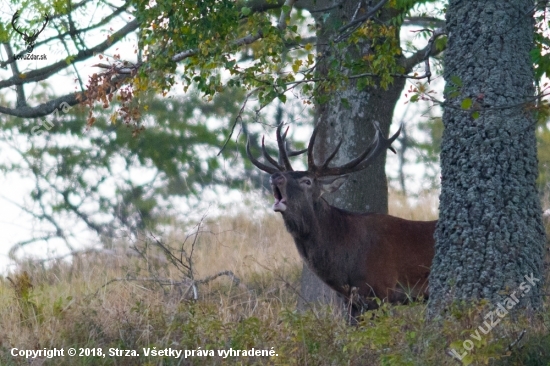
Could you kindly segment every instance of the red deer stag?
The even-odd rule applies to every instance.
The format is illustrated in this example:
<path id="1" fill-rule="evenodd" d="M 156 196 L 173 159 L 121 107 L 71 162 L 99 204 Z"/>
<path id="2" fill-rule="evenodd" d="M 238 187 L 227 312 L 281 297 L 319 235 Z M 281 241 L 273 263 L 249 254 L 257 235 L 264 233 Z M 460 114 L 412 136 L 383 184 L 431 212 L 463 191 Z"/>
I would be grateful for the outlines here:
<path id="1" fill-rule="evenodd" d="M 268 154 L 262 138 L 262 155 L 272 165 L 267 165 L 252 157 L 248 141 L 246 150 L 249 158 L 256 167 L 272 175 L 270 179 L 275 201 L 273 210 L 282 214 L 286 228 L 293 237 L 299 253 L 312 272 L 351 304 L 350 313 L 352 323 L 362 311 L 377 308 L 375 297 L 393 303 L 400 303 L 419 296 L 428 297 L 428 277 L 434 253 L 434 233 L 436 221 L 412 221 L 377 213 L 354 213 L 330 205 L 323 199 L 322 194 L 336 191 L 347 179 L 347 174 L 364 169 L 381 153 L 387 149 L 393 150 L 391 143 L 397 138 L 402 128 L 388 140 L 384 135 L 375 121 L 376 134 L 374 140 L 359 157 L 339 167 L 329 167 L 329 163 L 336 156 L 342 141 L 320 166 L 315 164 L 313 150 L 318 128 L 314 129 L 307 149 L 308 171 L 294 171 L 290 163 L 285 141 L 287 131 L 281 136 L 282 123 L 277 129 L 277 138 L 279 153 L 278 162 Z"/>

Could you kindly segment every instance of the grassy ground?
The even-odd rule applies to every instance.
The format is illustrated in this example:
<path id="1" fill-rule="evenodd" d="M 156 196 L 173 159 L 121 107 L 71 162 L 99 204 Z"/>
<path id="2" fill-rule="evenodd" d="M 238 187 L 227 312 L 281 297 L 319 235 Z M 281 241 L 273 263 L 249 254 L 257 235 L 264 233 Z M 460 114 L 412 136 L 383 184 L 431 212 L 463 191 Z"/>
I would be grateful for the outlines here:
<path id="1" fill-rule="evenodd" d="M 384 306 L 373 316 L 369 314 L 359 327 L 349 327 L 328 309 L 319 308 L 300 314 L 295 311 L 301 262 L 278 214 L 268 214 L 255 220 L 243 215 L 207 220 L 187 234 L 160 239 L 145 237 L 136 241 L 134 250 L 119 249 L 82 256 L 71 263 L 63 262 L 48 265 L 24 264 L 8 277 L 0 278 L 0 365 L 223 365 L 227 364 L 292 365 L 461 365 L 449 355 L 453 347 L 463 358 L 462 363 L 505 365 L 550 365 L 549 311 L 529 321 L 522 316 L 506 316 L 489 334 L 472 337 L 488 310 L 483 304 L 469 308 L 457 306 L 445 321 L 438 324 L 424 323 L 425 305 Z M 416 219 L 433 219 L 436 214 L 435 197 L 426 197 L 418 200 L 416 207 L 411 207 L 403 197 L 392 197 L 390 210 L 394 215 Z M 64 349 L 64 357 L 26 359 L 11 356 L 13 347 L 19 350 Z M 151 355 L 152 351 L 166 350 L 182 351 L 182 357 Z M 196 296 L 190 281 L 184 279 L 192 274 L 197 283 Z M 465 354 L 464 343 L 469 338 L 473 349 Z M 235 351 L 252 351 L 254 355 L 237 355 Z M 126 356 L 123 350 L 134 350 L 137 356 Z M 75 348 L 77 356 L 67 356 L 69 348 Z M 222 271 L 222 275 L 209 281 L 202 281 Z M 272 356 L 255 355 L 258 350 Z M 162 246 L 176 255 L 172 258 Z M 218 351 L 234 353 L 218 355 Z"/>

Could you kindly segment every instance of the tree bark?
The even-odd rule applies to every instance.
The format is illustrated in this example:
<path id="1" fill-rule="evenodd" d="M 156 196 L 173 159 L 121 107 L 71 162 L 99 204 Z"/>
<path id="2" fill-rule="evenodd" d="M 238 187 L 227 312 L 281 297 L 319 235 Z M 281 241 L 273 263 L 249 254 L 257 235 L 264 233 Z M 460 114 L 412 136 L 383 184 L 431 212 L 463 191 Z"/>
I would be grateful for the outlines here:
<path id="1" fill-rule="evenodd" d="M 536 308 L 541 305 L 541 283 L 532 279 L 530 284 L 525 276 L 542 280 L 541 272 L 545 241 L 545 233 L 542 225 L 540 204 L 535 182 L 538 173 L 535 134 L 535 121 L 530 111 L 534 100 L 534 80 L 532 63 L 529 54 L 533 46 L 534 23 L 532 13 L 534 1 L 451 0 L 447 12 L 447 27 L 448 41 L 444 59 L 444 76 L 447 83 L 446 105 L 443 116 L 444 130 L 441 155 L 441 175 L 440 216 L 435 235 L 436 251 L 430 277 L 430 299 L 428 316 L 437 316 L 457 300 L 487 299 L 495 306 L 514 293 L 519 300 L 514 309 Z M 530 285 L 530 291 L 520 290 L 521 282 Z M 471 108 L 464 111 L 469 99 L 473 102 Z M 480 115 L 477 119 L 473 113 L 476 109 Z"/>
<path id="2" fill-rule="evenodd" d="M 374 137 L 373 121 L 379 122 L 383 132 L 387 135 L 389 131 L 394 109 L 406 81 L 401 78 L 394 81 L 386 91 L 377 85 L 359 89 L 355 80 L 351 80 L 345 88 L 327 94 L 328 101 L 315 106 L 315 125 L 321 125 L 316 141 L 315 156 L 317 162 L 323 161 L 334 149 L 340 140 L 344 141 L 332 164 L 337 165 L 343 164 L 356 157 L 367 147 Z M 386 156 L 384 152 L 369 168 L 351 175 L 347 182 L 336 192 L 327 197 L 327 201 L 334 206 L 357 212 L 368 212 L 388 213 L 388 190 L 385 172 Z M 337 34 L 337 29 L 351 20 L 358 11 L 358 2 L 343 2 L 341 6 L 324 13 L 315 13 L 317 29 L 317 51 L 319 55 L 318 78 L 327 75 L 330 65 L 326 62 L 331 57 L 324 57 L 329 50 L 327 45 Z M 302 296 L 297 307 L 304 309 L 306 303 L 341 304 L 334 292 L 304 266 L 301 280 Z M 370 50 L 370 44 L 358 44 L 341 51 L 359 60 Z M 315 6 L 320 9 L 331 6 L 329 2 L 318 1 Z M 391 15 L 388 10 L 384 10 L 381 18 L 387 20 Z"/>

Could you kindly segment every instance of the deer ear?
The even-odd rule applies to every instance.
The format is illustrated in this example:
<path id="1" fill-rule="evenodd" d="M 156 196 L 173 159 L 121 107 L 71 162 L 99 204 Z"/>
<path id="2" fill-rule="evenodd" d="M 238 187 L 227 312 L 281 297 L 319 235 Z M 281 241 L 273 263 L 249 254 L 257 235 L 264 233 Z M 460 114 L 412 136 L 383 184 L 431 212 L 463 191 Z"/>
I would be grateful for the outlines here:
<path id="1" fill-rule="evenodd" d="M 342 184 L 346 181 L 348 177 L 347 175 L 343 175 L 343 176 L 332 177 L 328 178 L 321 178 L 317 180 L 320 184 L 321 190 L 321 194 L 334 192 L 339 189 Z"/>

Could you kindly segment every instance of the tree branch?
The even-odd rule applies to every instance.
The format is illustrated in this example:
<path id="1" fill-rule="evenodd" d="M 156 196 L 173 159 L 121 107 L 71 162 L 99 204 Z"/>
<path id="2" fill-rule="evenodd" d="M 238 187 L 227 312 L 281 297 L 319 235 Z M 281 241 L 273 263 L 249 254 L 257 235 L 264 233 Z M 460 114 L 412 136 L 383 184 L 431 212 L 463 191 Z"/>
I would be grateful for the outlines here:
<path id="1" fill-rule="evenodd" d="M 24 78 L 17 76 L 15 76 L 7 80 L 0 81 L 0 89 L 16 85 L 20 85 L 43 80 L 56 73 L 70 66 L 65 60 L 61 60 L 61 61 L 40 69 L 29 71 L 31 72 L 26 73 Z M 115 39 L 122 38 L 138 28 L 138 23 L 136 19 L 134 19 L 125 26 L 115 33 L 108 37 L 108 39 L 94 47 L 89 49 L 79 51 L 72 61 L 73 62 L 77 62 L 85 60 L 97 53 L 101 53 L 107 49 L 113 44 Z"/>
<path id="2" fill-rule="evenodd" d="M 283 5 L 289 6 L 289 10 L 287 12 L 281 11 L 277 27 L 280 30 L 284 30 L 287 26 L 286 22 L 289 18 L 293 7 L 297 0 L 286 0 Z M 236 46 L 241 46 L 250 44 L 262 38 L 263 34 L 260 30 L 255 34 L 250 34 L 244 37 L 235 40 L 230 43 Z M 177 54 L 172 57 L 172 61 L 177 62 L 181 61 L 198 53 L 198 49 L 192 49 L 181 52 Z"/>
<path id="3" fill-rule="evenodd" d="M 445 20 L 434 17 L 420 16 L 416 16 L 418 17 L 409 17 L 404 19 L 404 25 L 409 26 L 432 27 L 440 28 L 444 28 L 445 26 Z"/>
<path id="4" fill-rule="evenodd" d="M 118 8 L 111 14 L 110 14 L 97 23 L 89 27 L 80 29 L 77 33 L 84 33 L 95 29 L 110 22 L 113 18 L 119 15 L 124 12 L 128 8 L 126 3 L 125 6 Z M 57 39 L 62 39 L 67 36 L 71 36 L 74 32 L 70 30 L 66 32 L 49 38 L 36 43 L 35 44 L 35 48 L 53 41 Z M 0 68 L 5 68 L 9 64 L 13 63 L 14 61 L 13 57 L 8 57 L 7 61 L 0 62 Z M 23 51 L 24 54 L 27 51 Z"/>
<path id="5" fill-rule="evenodd" d="M 243 8 L 241 7 L 246 7 L 250 8 L 254 12 L 263 12 L 268 10 L 280 8 L 284 4 L 283 0 L 274 1 L 256 0 L 251 0 L 249 1 L 237 1 L 237 6 Z"/>
<path id="6" fill-rule="evenodd" d="M 336 8 L 342 6 L 345 1 L 346 0 L 341 0 L 334 4 L 334 5 L 319 9 L 314 9 L 308 11 L 311 13 L 313 13 L 326 12 Z"/>
<path id="7" fill-rule="evenodd" d="M 343 32 L 350 28 L 363 22 L 369 19 L 377 13 L 388 1 L 389 0 L 382 0 L 377 4 L 369 9 L 368 13 L 358 18 L 344 26 L 339 29 L 339 32 Z"/>
<path id="8" fill-rule="evenodd" d="M 45 116 L 50 114 L 60 107 L 63 107 L 63 103 L 73 106 L 85 102 L 87 99 L 86 92 L 78 92 L 74 93 L 72 92 L 63 96 L 34 107 L 30 107 L 16 108 L 14 109 L 0 106 L 0 113 L 23 118 L 36 118 Z M 123 73 L 118 75 L 111 80 L 110 88 L 106 90 L 107 93 L 111 93 L 126 79 L 132 75 Z"/>
<path id="9" fill-rule="evenodd" d="M 26 98 L 24 93 L 24 89 L 22 85 L 16 85 L 16 108 L 26 107 Z M 6 42 L 4 46 L 8 59 L 11 59 L 15 61 L 15 58 L 10 44 Z M 16 77 L 19 75 L 19 71 L 17 65 L 14 61 L 11 66 L 11 70 L 14 77 Z"/>
<path id="10" fill-rule="evenodd" d="M 415 66 L 422 61 L 426 62 L 425 63 L 425 75 L 428 79 L 428 83 L 430 81 L 431 73 L 429 61 L 429 57 L 434 56 L 438 54 L 444 50 L 437 50 L 435 46 L 435 40 L 439 37 L 446 34 L 444 28 L 439 28 L 433 31 L 432 30 L 432 35 L 429 40 L 427 44 L 423 49 L 419 50 L 410 57 L 406 58 L 401 61 L 401 65 L 405 68 L 405 73 L 410 73 Z"/>
<path id="11" fill-rule="evenodd" d="M 0 113 L 23 118 L 36 118 L 48 115 L 52 113 L 64 103 L 68 104 L 70 106 L 76 105 L 86 100 L 85 93 L 76 93 L 73 92 L 34 107 L 27 106 L 23 107 L 9 108 L 0 106 Z"/>

